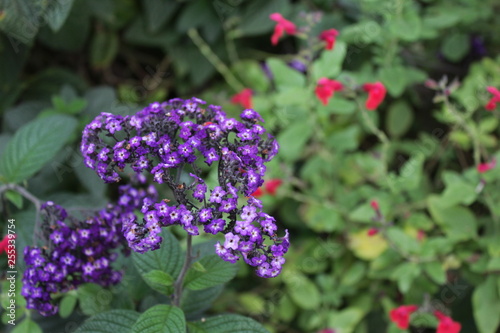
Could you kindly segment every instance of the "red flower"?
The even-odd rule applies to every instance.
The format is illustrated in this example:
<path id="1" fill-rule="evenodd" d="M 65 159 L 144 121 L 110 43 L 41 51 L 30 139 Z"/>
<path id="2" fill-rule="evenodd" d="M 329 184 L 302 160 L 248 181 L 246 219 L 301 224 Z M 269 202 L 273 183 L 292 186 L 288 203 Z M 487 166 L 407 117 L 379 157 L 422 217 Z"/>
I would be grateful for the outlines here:
<path id="1" fill-rule="evenodd" d="M 414 305 L 409 305 L 405 306 L 401 306 L 395 309 L 391 310 L 389 314 L 390 316 L 390 320 L 396 324 L 398 328 L 403 329 L 408 329 L 410 320 L 410 315 L 418 309 L 418 306 Z"/>
<path id="2" fill-rule="evenodd" d="M 493 96 L 489 101 L 485 107 L 486 110 L 491 111 L 495 109 L 498 102 L 500 102 L 500 91 L 494 87 L 490 86 L 488 88 L 487 86 L 487 91 L 493 95 Z"/>
<path id="3" fill-rule="evenodd" d="M 438 318 L 439 322 L 436 333 L 459 333 L 461 329 L 461 324 L 452 320 L 450 317 L 446 316 L 442 313 L 439 311 L 435 311 L 434 313 L 437 318 Z"/>
<path id="4" fill-rule="evenodd" d="M 326 50 L 332 50 L 334 47 L 335 42 L 337 37 L 339 33 L 336 29 L 329 29 L 324 31 L 319 35 L 319 39 L 325 41 L 326 43 Z"/>
<path id="5" fill-rule="evenodd" d="M 271 179 L 267 181 L 264 184 L 266 192 L 273 196 L 275 195 L 277 190 L 282 183 L 282 180 L 280 179 Z"/>
<path id="6" fill-rule="evenodd" d="M 367 83 L 363 85 L 363 89 L 368 92 L 369 96 L 366 102 L 366 108 L 369 110 L 374 110 L 381 104 L 385 97 L 386 93 L 386 89 L 384 85 L 380 82 L 377 82 L 373 83 Z"/>
<path id="7" fill-rule="evenodd" d="M 496 160 L 492 160 L 492 161 L 485 163 L 480 163 L 477 167 L 477 171 L 480 173 L 484 173 L 492 169 L 496 166 Z"/>
<path id="8" fill-rule="evenodd" d="M 252 90 L 248 88 L 245 88 L 240 92 L 236 94 L 232 97 L 230 101 L 234 104 L 239 104 L 245 108 L 248 109 L 253 107 L 252 100 Z"/>
<path id="9" fill-rule="evenodd" d="M 379 229 L 375 228 L 370 228 L 368 231 L 368 236 L 371 236 L 369 237 L 376 235 L 379 231 Z"/>
<path id="10" fill-rule="evenodd" d="M 252 195 L 253 197 L 258 198 L 264 195 L 264 191 L 259 187 L 257 190 L 252 193 Z"/>
<path id="11" fill-rule="evenodd" d="M 294 35 L 297 31 L 295 24 L 283 18 L 283 16 L 279 13 L 274 13 L 270 15 L 270 19 L 278 23 L 276 25 L 274 31 L 274 32 L 271 38 L 272 45 L 276 45 L 285 32 L 290 35 Z"/>
<path id="12" fill-rule="evenodd" d="M 379 211 L 380 209 L 379 204 L 377 200 L 371 200 L 370 203 L 370 205 L 375 211 Z"/>
<path id="13" fill-rule="evenodd" d="M 343 89 L 343 85 L 340 82 L 326 78 L 321 78 L 320 80 L 319 78 L 317 85 L 315 89 L 315 93 L 317 97 L 322 103 L 324 105 L 328 105 L 329 101 L 329 99 L 333 96 L 335 91 L 339 91 Z"/>
<path id="14" fill-rule="evenodd" d="M 15 239 L 15 235 L 12 236 L 14 237 L 9 237 L 9 235 L 5 235 L 3 239 L 0 242 L 0 254 L 2 254 L 4 252 L 8 254 L 8 243 L 10 239 Z M 14 251 L 14 253 L 14 258 L 16 255 Z"/>

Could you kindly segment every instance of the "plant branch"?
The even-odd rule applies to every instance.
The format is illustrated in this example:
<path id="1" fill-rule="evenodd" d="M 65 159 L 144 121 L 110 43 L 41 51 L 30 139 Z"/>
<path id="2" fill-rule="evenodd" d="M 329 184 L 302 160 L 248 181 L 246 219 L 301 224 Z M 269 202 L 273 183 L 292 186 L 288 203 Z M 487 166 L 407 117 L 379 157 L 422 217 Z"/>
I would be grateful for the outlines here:
<path id="1" fill-rule="evenodd" d="M 187 244 L 185 261 L 180 273 L 177 279 L 174 284 L 174 291 L 172 303 L 175 306 L 179 307 L 180 305 L 182 293 L 183 289 L 182 289 L 185 276 L 193 261 L 196 257 L 192 255 L 191 250 L 192 252 L 192 236 L 188 234 L 187 239 Z"/>

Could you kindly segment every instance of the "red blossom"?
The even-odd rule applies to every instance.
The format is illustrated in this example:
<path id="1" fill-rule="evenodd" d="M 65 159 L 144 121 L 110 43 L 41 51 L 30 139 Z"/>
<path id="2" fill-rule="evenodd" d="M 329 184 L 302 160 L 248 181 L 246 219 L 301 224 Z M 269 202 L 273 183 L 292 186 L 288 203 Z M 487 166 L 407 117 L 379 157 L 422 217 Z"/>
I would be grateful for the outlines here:
<path id="1" fill-rule="evenodd" d="M 333 97 L 335 91 L 339 91 L 343 89 L 343 86 L 341 82 L 333 80 L 331 80 L 327 78 L 321 78 L 320 80 L 319 78 L 317 85 L 315 89 L 315 93 L 317 97 L 321 102 L 324 105 L 328 105 L 329 101 L 330 98 Z"/>
<path id="2" fill-rule="evenodd" d="M 326 50 L 332 50 L 334 47 L 336 39 L 339 33 L 336 29 L 329 29 L 320 33 L 319 38 L 321 40 L 325 41 L 326 43 Z"/>
<path id="3" fill-rule="evenodd" d="M 370 203 L 370 205 L 375 211 L 379 211 L 380 209 L 379 204 L 377 200 L 371 200 Z"/>
<path id="4" fill-rule="evenodd" d="M 286 20 L 280 13 L 274 13 L 270 15 L 270 19 L 278 23 L 276 25 L 274 31 L 274 32 L 271 38 L 272 45 L 276 45 L 285 32 L 290 35 L 294 35 L 297 32 L 296 25 L 290 21 Z"/>
<path id="5" fill-rule="evenodd" d="M 232 97 L 230 101 L 234 104 L 239 104 L 245 108 L 248 109 L 253 107 L 252 100 L 252 90 L 248 88 L 245 88 L 240 92 L 236 94 Z"/>
<path id="6" fill-rule="evenodd" d="M 3 236 L 5 237 L 0 241 L 0 254 L 4 253 L 2 252 L 8 253 L 8 250 L 9 240 L 14 239 L 15 239 L 15 235 L 12 236 L 14 237 L 9 237 L 8 233 L 7 235 Z M 15 258 L 16 254 L 14 251 L 14 256 Z"/>
<path id="7" fill-rule="evenodd" d="M 277 190 L 282 183 L 282 180 L 280 179 L 271 179 L 267 181 L 266 181 L 264 185 L 267 192 L 269 194 L 273 196 L 275 195 Z"/>
<path id="8" fill-rule="evenodd" d="M 477 171 L 480 173 L 484 173 L 492 169 L 496 166 L 496 160 L 492 160 L 492 161 L 484 163 L 480 163 L 477 167 Z"/>
<path id="9" fill-rule="evenodd" d="M 366 102 L 366 108 L 369 110 L 375 110 L 383 101 L 385 97 L 387 91 L 385 87 L 380 81 L 373 83 L 367 83 L 363 85 L 363 89 L 369 94 L 368 98 Z"/>
<path id="10" fill-rule="evenodd" d="M 436 333 L 459 333 L 461 329 L 461 324 L 452 320 L 450 317 L 446 316 L 442 313 L 439 311 L 435 311 L 434 313 L 437 318 L 438 318 L 439 322 Z"/>
<path id="11" fill-rule="evenodd" d="M 264 195 L 264 190 L 263 192 L 262 188 L 259 187 L 257 190 L 252 193 L 252 196 L 256 198 L 258 198 Z"/>
<path id="12" fill-rule="evenodd" d="M 495 109 L 498 102 L 500 102 L 500 92 L 497 88 L 490 86 L 488 88 L 487 86 L 487 91 L 493 95 L 493 96 L 488 102 L 485 107 L 486 110 L 491 111 Z"/>
<path id="13" fill-rule="evenodd" d="M 380 229 L 374 228 L 370 228 L 367 233 L 370 237 L 375 235 L 378 234 L 379 230 Z"/>
<path id="14" fill-rule="evenodd" d="M 408 305 L 404 306 L 401 306 L 395 309 L 391 310 L 389 314 L 390 318 L 390 320 L 396 324 L 398 328 L 403 329 L 408 329 L 410 320 L 410 315 L 418 309 L 418 306 L 414 305 Z"/>

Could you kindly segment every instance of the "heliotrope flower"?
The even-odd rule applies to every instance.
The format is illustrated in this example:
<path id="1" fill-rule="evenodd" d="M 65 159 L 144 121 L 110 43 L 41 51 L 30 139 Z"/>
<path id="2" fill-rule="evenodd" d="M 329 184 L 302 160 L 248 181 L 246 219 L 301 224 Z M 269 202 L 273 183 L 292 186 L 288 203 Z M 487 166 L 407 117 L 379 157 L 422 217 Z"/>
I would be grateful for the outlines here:
<path id="1" fill-rule="evenodd" d="M 326 44 L 325 49 L 328 50 L 333 50 L 335 43 L 337 35 L 338 37 L 339 32 L 335 29 L 329 29 L 320 33 L 319 38 L 320 40 L 325 41 Z"/>
<path id="2" fill-rule="evenodd" d="M 271 38 L 272 45 L 276 45 L 285 32 L 290 35 L 294 35 L 297 31 L 296 25 L 290 21 L 286 20 L 280 13 L 274 13 L 270 15 L 270 19 L 278 23 L 276 25 L 274 31 L 274 32 Z"/>
<path id="3" fill-rule="evenodd" d="M 399 329 L 408 329 L 410 320 L 410 315 L 418 309 L 418 306 L 414 305 L 408 305 L 404 306 L 401 306 L 395 309 L 391 310 L 389 314 L 391 321 L 395 323 Z"/>
<path id="4" fill-rule="evenodd" d="M 373 83 L 367 83 L 363 85 L 363 88 L 368 94 L 369 95 L 365 105 L 368 110 L 375 110 L 383 101 L 386 95 L 386 89 L 384 85 L 380 82 L 377 82 Z"/>
<path id="5" fill-rule="evenodd" d="M 343 86 L 341 82 L 334 80 L 333 80 L 326 78 L 322 78 L 318 80 L 317 85 L 315 89 L 315 93 L 317 97 L 321 102 L 324 105 L 328 105 L 330 98 L 333 97 L 335 91 L 339 91 L 343 89 Z"/>
<path id="6" fill-rule="evenodd" d="M 276 220 L 262 211 L 262 203 L 252 195 L 264 182 L 265 164 L 275 156 L 279 147 L 276 141 L 261 124 L 262 118 L 255 110 L 248 108 L 242 111 L 239 120 L 227 116 L 220 106 L 210 105 L 199 99 L 193 98 L 188 100 L 176 99 L 161 103 L 154 103 L 132 116 L 118 116 L 103 112 L 84 129 L 81 148 L 86 165 L 94 170 L 106 183 L 120 180 L 120 174 L 127 165 L 143 176 L 149 173 L 157 184 L 165 184 L 171 189 L 174 199 L 157 201 L 145 197 L 140 208 L 145 217 L 139 219 L 134 215 L 123 221 L 122 230 L 131 250 L 142 253 L 159 248 L 162 240 L 158 235 L 162 227 L 180 224 L 189 235 L 198 235 L 200 230 L 213 234 L 221 233 L 225 234 L 225 243 L 216 245 L 215 252 L 224 260 L 234 262 L 240 258 L 255 267 L 258 275 L 264 277 L 274 277 L 280 273 L 289 244 L 289 238 L 287 230 L 284 237 L 278 237 Z M 218 185 L 210 189 L 202 178 L 201 163 L 217 168 Z M 280 184 L 276 183 L 269 188 L 270 193 L 274 193 Z M 179 177 L 186 170 L 189 178 Z"/>

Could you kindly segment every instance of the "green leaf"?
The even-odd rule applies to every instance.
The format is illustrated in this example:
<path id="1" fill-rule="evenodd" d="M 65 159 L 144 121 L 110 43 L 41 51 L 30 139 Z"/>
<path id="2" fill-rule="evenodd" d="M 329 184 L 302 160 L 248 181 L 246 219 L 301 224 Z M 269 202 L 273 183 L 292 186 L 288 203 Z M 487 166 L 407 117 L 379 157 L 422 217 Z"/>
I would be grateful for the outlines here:
<path id="1" fill-rule="evenodd" d="M 324 115 L 336 114 L 341 115 L 347 115 L 352 114 L 356 111 L 357 107 L 355 102 L 347 100 L 343 98 L 336 94 L 330 101 L 328 105 L 325 106 L 321 104 L 317 108 L 319 114 Z"/>
<path id="2" fill-rule="evenodd" d="M 414 279 L 418 277 L 421 273 L 421 269 L 419 265 L 411 262 L 400 264 L 392 274 L 392 278 L 397 281 L 399 289 L 404 295 L 409 291 Z"/>
<path id="3" fill-rule="evenodd" d="M 21 323 L 17 324 L 11 332 L 14 333 L 43 333 L 43 332 L 39 325 L 35 322 L 29 318 L 25 318 Z"/>
<path id="4" fill-rule="evenodd" d="M 280 152 L 279 156 L 284 160 L 290 162 L 299 159 L 303 151 L 303 148 L 313 133 L 313 127 L 309 122 L 304 120 L 305 121 L 298 121 L 293 123 L 282 131 L 279 135 L 277 139 L 280 144 Z"/>
<path id="5" fill-rule="evenodd" d="M 455 33 L 446 37 L 441 47 L 441 51 L 445 57 L 449 60 L 453 62 L 457 62 L 461 60 L 469 51 L 470 45 L 470 39 L 467 34 L 459 33 Z"/>
<path id="6" fill-rule="evenodd" d="M 281 13 L 286 16 L 291 9 L 287 0 L 277 0 L 273 1 L 261 0 L 256 0 L 251 2 L 250 2 L 241 20 L 241 22 L 238 28 L 238 34 L 241 35 L 246 36 L 262 34 L 270 31 L 276 23 L 269 18 L 270 14 L 277 12 Z"/>
<path id="7" fill-rule="evenodd" d="M 424 270 L 429 276 L 433 281 L 440 285 L 442 285 L 446 283 L 447 279 L 446 275 L 446 271 L 444 270 L 443 265 L 439 262 L 430 262 L 424 264 Z"/>
<path id="8" fill-rule="evenodd" d="M 339 212 L 332 207 L 318 203 L 310 203 L 302 210 L 302 214 L 307 225 L 312 229 L 317 232 L 331 232 L 337 230 L 341 230 L 344 226 L 344 222 Z"/>
<path id="9" fill-rule="evenodd" d="M 500 323 L 500 300 L 499 293 L 497 289 L 496 276 L 489 275 L 485 281 L 477 287 L 475 289 L 472 296 L 473 312 L 475 321 L 480 333 L 495 333 Z"/>
<path id="10" fill-rule="evenodd" d="M 144 0 L 144 8 L 149 32 L 156 32 L 172 17 L 179 5 L 177 2 L 166 1 L 162 0 Z"/>
<path id="11" fill-rule="evenodd" d="M 487 117 L 489 118 L 482 119 L 479 124 L 479 131 L 482 133 L 490 133 L 497 129 L 499 124 L 499 122 L 497 118 L 493 117 Z"/>
<path id="12" fill-rule="evenodd" d="M 153 289 L 163 294 L 168 295 L 170 294 L 171 288 L 170 288 L 173 284 L 174 280 L 172 276 L 165 272 L 158 270 L 152 270 L 142 275 L 143 278 L 148 285 Z"/>
<path id="13" fill-rule="evenodd" d="M 19 209 L 22 209 L 23 203 L 23 198 L 21 194 L 13 190 L 9 190 L 5 192 L 5 197 L 13 204 Z"/>
<path id="14" fill-rule="evenodd" d="M 239 61 L 233 65 L 232 69 L 238 77 L 240 77 L 244 85 L 253 89 L 260 92 L 265 92 L 269 88 L 270 82 L 269 78 L 265 74 L 259 63 L 257 61 L 247 60 Z"/>
<path id="15" fill-rule="evenodd" d="M 353 332 L 355 328 L 365 315 L 364 311 L 358 308 L 354 307 L 350 307 L 341 311 L 333 311 L 328 313 L 328 327 L 334 327 L 338 329 L 342 332 L 349 333 Z"/>
<path id="16" fill-rule="evenodd" d="M 400 66 L 395 66 L 393 67 L 384 67 L 379 70 L 379 75 L 380 79 L 387 89 L 390 95 L 394 97 L 399 97 L 404 91 L 406 87 L 405 68 Z"/>
<path id="17" fill-rule="evenodd" d="M 293 271 L 283 276 L 283 279 L 286 285 L 288 294 L 292 299 L 300 308 L 308 310 L 316 309 L 319 305 L 321 300 L 320 293 L 316 285 L 309 279 L 304 275 L 298 272 Z"/>
<path id="18" fill-rule="evenodd" d="M 345 43 L 341 41 L 337 41 L 333 50 L 326 50 L 322 52 L 318 60 L 315 61 L 312 66 L 312 76 L 314 81 L 316 81 L 323 77 L 329 78 L 333 78 L 339 75 L 342 69 L 342 65 L 346 55 L 347 47 Z"/>
<path id="19" fill-rule="evenodd" d="M 132 333 L 178 333 L 186 331 L 186 324 L 184 314 L 180 308 L 162 304 L 160 305 L 156 305 L 144 312 L 137 320 L 130 331 Z"/>
<path id="20" fill-rule="evenodd" d="M 443 205 L 438 197 L 434 195 L 430 195 L 427 201 L 429 210 L 431 215 L 438 225 L 440 225 L 450 239 L 457 241 L 467 240 L 475 238 L 477 235 L 477 222 L 473 213 L 467 208 L 459 206 L 455 206 L 447 207 Z"/>
<path id="21" fill-rule="evenodd" d="M 416 253 L 419 249 L 419 245 L 416 239 L 408 235 L 399 228 L 395 227 L 390 227 L 387 231 L 387 236 L 391 242 L 391 243 L 395 245 L 397 250 L 400 250 L 406 253 Z"/>
<path id="22" fill-rule="evenodd" d="M 198 261 L 197 261 L 192 264 L 191 268 L 199 272 L 205 273 L 206 271 L 207 273 L 207 269 Z"/>
<path id="23" fill-rule="evenodd" d="M 222 260 L 218 255 L 214 254 L 203 257 L 198 261 L 202 264 L 206 271 L 202 272 L 192 268 L 188 270 L 185 278 L 184 285 L 191 290 L 198 290 L 211 287 L 228 282 L 236 275 L 239 266 Z"/>
<path id="24" fill-rule="evenodd" d="M 165 228 L 161 233 L 163 240 L 159 250 L 151 251 L 142 254 L 135 252 L 132 253 L 132 259 L 139 272 L 142 276 L 152 270 L 159 270 L 169 274 L 170 276 L 175 277 L 178 275 L 183 264 L 184 259 L 182 255 L 181 249 L 177 239 Z"/>
<path id="25" fill-rule="evenodd" d="M 68 293 L 63 297 L 59 306 L 59 314 L 62 318 L 66 318 L 70 316 L 72 313 L 77 303 L 78 298 L 74 295 L 70 293 Z"/>
<path id="26" fill-rule="evenodd" d="M 37 119 L 27 124 L 17 131 L 12 139 L 8 143 L 4 153 L 0 159 L 0 173 L 6 182 L 16 183 L 28 178 L 41 169 L 46 163 L 52 159 L 74 133 L 77 123 L 75 119 L 67 116 L 53 116 L 48 118 Z"/>
<path id="27" fill-rule="evenodd" d="M 388 131 L 392 137 L 398 138 L 403 136 L 410 128 L 414 120 L 414 116 L 413 111 L 409 104 L 402 100 L 398 100 L 390 105 L 387 116 L 386 121 L 386 126 Z"/>
<path id="28" fill-rule="evenodd" d="M 118 51 L 119 46 L 119 42 L 118 38 L 116 34 L 112 32 L 98 32 L 94 37 L 91 44 L 90 49 L 90 62 L 93 67 L 98 68 L 103 68 L 108 67 L 112 63 L 116 56 Z"/>
<path id="29" fill-rule="evenodd" d="M 139 312 L 128 310 L 115 309 L 107 312 L 96 314 L 85 321 L 74 333 L 127 333 L 131 332 L 131 328 L 140 316 Z"/>
<path id="30" fill-rule="evenodd" d="M 201 290 L 195 290 L 185 289 L 182 294 L 181 307 L 185 314 L 187 318 L 200 318 L 197 316 L 210 308 L 213 302 L 217 299 L 224 289 L 224 285 L 218 285 L 213 287 Z"/>
<path id="31" fill-rule="evenodd" d="M 420 35 L 422 28 L 422 23 L 419 16 L 415 12 L 406 13 L 401 17 L 396 18 L 389 23 L 389 31 L 395 36 L 405 41 L 414 41 L 418 39 Z"/>
<path id="32" fill-rule="evenodd" d="M 51 28 L 53 32 L 59 31 L 68 17 L 71 9 L 73 5 L 74 0 L 67 0 L 63 1 L 58 1 L 54 2 L 49 6 L 49 10 L 45 14 L 45 20 Z"/>
<path id="33" fill-rule="evenodd" d="M 112 299 L 113 296 L 111 292 L 96 284 L 91 283 L 87 283 L 78 287 L 77 291 L 77 295 L 79 303 L 81 309 L 84 314 L 90 316 L 98 314 L 104 311 L 109 310 Z"/>
<path id="34" fill-rule="evenodd" d="M 271 58 L 266 61 L 273 75 L 276 86 L 278 90 L 284 90 L 290 87 L 305 87 L 305 76 L 301 73 L 294 69 L 290 67 L 283 61 L 279 59 Z"/>
<path id="35" fill-rule="evenodd" d="M 198 333 L 232 333 L 236 332 L 241 333 L 270 333 L 261 324 L 252 319 L 238 315 L 232 314 L 225 314 L 207 318 L 202 321 L 189 323 L 190 333 L 192 328 L 194 328 L 193 332 Z"/>
<path id="36" fill-rule="evenodd" d="M 332 150 L 339 152 L 351 151 L 356 149 L 358 147 L 360 139 L 359 139 L 361 131 L 359 125 L 352 125 L 348 127 L 339 131 L 334 132 L 327 140 L 327 145 L 332 148 Z"/>

